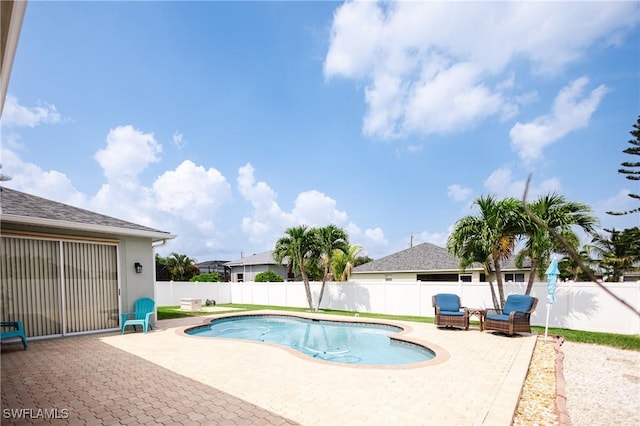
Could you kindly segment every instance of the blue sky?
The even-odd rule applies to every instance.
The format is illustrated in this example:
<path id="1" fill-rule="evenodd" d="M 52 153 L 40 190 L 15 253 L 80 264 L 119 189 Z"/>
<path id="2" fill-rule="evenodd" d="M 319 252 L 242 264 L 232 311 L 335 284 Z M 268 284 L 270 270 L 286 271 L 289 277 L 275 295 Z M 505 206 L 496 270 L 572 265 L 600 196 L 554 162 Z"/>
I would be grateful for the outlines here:
<path id="1" fill-rule="evenodd" d="M 640 193 L 640 186 L 616 173 L 630 138 L 629 133 L 640 112 L 640 11 L 638 2 L 570 2 L 566 3 L 450 2 L 30 2 L 27 7 L 2 117 L 2 173 L 13 177 L 7 187 L 178 234 L 159 254 L 184 253 L 200 261 L 219 259 L 230 260 L 271 249 L 286 228 L 299 225 L 320 226 L 335 222 L 373 258 L 379 258 L 415 244 L 426 241 L 443 246 L 455 221 L 474 212 L 473 199 L 486 194 L 522 197 L 526 177 L 532 172 L 529 200 L 552 190 L 591 207 L 603 226 L 621 228 L 640 225 L 640 216 L 613 217 L 603 212 L 633 208 L 628 192 Z"/>

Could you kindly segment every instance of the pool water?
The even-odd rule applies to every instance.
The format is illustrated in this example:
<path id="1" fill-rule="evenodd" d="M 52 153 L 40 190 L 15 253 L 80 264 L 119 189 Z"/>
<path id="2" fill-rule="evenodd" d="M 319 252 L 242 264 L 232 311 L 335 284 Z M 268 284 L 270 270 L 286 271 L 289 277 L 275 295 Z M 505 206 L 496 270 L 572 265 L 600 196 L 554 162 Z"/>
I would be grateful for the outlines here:
<path id="1" fill-rule="evenodd" d="M 332 321 L 270 315 L 254 315 L 222 318 L 212 321 L 210 325 L 187 330 L 189 335 L 211 337 L 240 339 L 273 343 L 293 348 L 306 355 L 321 360 L 350 364 L 379 365 L 402 365 L 427 361 L 435 357 L 435 353 L 426 347 L 394 339 L 389 336 L 401 332 L 402 328 L 389 325 Z"/>

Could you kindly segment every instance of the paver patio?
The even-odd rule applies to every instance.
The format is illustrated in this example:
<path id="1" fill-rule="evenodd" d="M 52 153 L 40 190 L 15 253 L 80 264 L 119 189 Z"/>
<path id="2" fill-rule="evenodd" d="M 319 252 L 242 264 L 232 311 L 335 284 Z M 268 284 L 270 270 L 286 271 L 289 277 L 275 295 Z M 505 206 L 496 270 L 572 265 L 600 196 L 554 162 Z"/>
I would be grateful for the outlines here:
<path id="1" fill-rule="evenodd" d="M 108 333 L 48 340 L 31 340 L 27 352 L 19 345 L 2 345 L 2 424 L 47 423 L 41 418 L 15 419 L 16 412 L 32 417 L 44 414 L 39 409 L 68 418 L 55 420 L 51 423 L 86 424 L 174 424 L 281 425 L 292 424 L 315 425 L 371 425 L 468 424 L 509 425 L 516 407 L 536 340 L 536 336 L 506 337 L 472 329 L 468 331 L 442 330 L 430 324 L 392 321 L 408 328 L 407 337 L 447 350 L 446 361 L 402 369 L 354 367 L 317 361 L 277 346 L 258 343 L 188 336 L 183 333 L 184 329 L 211 319 L 200 317 L 161 321 L 148 333 Z"/>

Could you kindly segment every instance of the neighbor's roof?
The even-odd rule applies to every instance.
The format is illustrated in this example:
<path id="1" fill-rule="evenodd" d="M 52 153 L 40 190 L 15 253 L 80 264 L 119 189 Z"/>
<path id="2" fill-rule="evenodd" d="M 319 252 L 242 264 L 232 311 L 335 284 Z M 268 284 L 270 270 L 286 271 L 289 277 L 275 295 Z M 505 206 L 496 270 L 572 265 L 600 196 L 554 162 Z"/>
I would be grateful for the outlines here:
<path id="1" fill-rule="evenodd" d="M 150 238 L 154 241 L 158 241 L 175 238 L 175 235 L 169 233 L 115 218 L 32 195 L 4 187 L 0 187 L 0 223 L 15 223 L 34 226 L 42 226 L 123 235 L 137 236 Z"/>
<path id="2" fill-rule="evenodd" d="M 456 257 L 448 253 L 446 249 L 430 243 L 423 243 L 415 246 L 359 266 L 353 269 L 352 273 L 378 272 L 414 272 L 437 271 L 460 271 L 460 260 Z M 513 261 L 509 261 L 504 267 L 504 270 L 517 269 Z M 483 269 L 482 265 L 475 263 L 466 270 L 474 270 Z"/>
<path id="3" fill-rule="evenodd" d="M 445 249 L 429 243 L 423 243 L 368 263 L 359 266 L 353 269 L 352 273 L 365 272 L 388 272 L 413 271 L 460 270 L 460 263 L 458 259 L 448 253 Z"/>
<path id="4" fill-rule="evenodd" d="M 271 251 L 267 251 L 238 259 L 233 261 L 228 262 L 224 265 L 229 266 L 264 265 L 277 265 L 277 263 L 273 257 L 273 251 L 269 250 Z M 283 265 L 287 263 L 284 261 Z"/>
<path id="5" fill-rule="evenodd" d="M 212 267 L 223 266 L 230 261 L 226 260 L 212 260 L 210 261 L 205 261 L 197 263 L 197 267 L 198 266 L 202 269 L 208 267 Z"/>

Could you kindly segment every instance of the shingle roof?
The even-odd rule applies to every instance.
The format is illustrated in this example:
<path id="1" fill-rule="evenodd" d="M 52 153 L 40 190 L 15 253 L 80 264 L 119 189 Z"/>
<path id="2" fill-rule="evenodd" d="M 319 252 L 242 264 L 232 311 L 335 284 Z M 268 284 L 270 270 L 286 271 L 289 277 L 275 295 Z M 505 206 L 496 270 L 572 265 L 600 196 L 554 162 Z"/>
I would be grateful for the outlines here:
<path id="1" fill-rule="evenodd" d="M 273 251 L 266 251 L 261 253 L 255 254 L 232 261 L 226 263 L 225 265 L 228 266 L 257 265 L 275 265 L 277 264 L 273 257 Z"/>
<path id="2" fill-rule="evenodd" d="M 359 266 L 353 269 L 353 273 L 372 272 L 388 272 L 413 271 L 417 272 L 432 271 L 459 271 L 461 268 L 459 259 L 448 253 L 446 249 L 430 243 L 423 243 L 415 246 Z M 511 259 L 504 267 L 507 269 L 516 269 L 514 263 Z M 474 264 L 467 269 L 483 269 L 483 266 L 479 264 Z"/>
<path id="3" fill-rule="evenodd" d="M 75 224 L 79 230 L 88 226 L 119 233 L 130 233 L 161 237 L 168 239 L 176 237 L 169 233 L 79 208 L 0 186 L 0 214 L 3 221 L 12 222 L 43 224 L 68 228 Z"/>
<path id="4" fill-rule="evenodd" d="M 359 266 L 353 269 L 353 273 L 362 272 L 405 271 L 457 270 L 460 269 L 460 263 L 458 259 L 448 253 L 445 249 L 430 243 L 423 243 L 415 246 Z"/>

